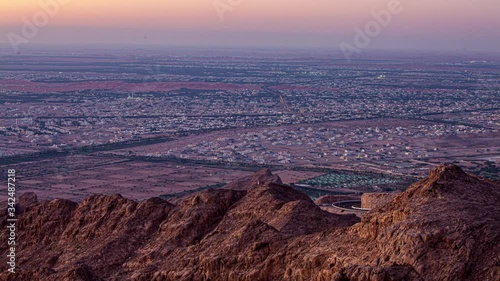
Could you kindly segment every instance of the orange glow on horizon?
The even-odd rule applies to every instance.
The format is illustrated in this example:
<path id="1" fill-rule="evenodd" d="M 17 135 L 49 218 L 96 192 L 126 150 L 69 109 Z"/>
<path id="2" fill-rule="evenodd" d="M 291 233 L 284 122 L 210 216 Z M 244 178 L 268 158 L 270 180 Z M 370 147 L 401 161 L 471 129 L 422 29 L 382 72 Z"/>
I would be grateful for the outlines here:
<path id="1" fill-rule="evenodd" d="M 234 33 L 257 32 L 285 34 L 323 34 L 323 36 L 351 36 L 355 27 L 361 27 L 373 19 L 371 12 L 387 8 L 387 2 L 396 0 L 266 0 L 243 0 L 237 5 L 224 13 L 224 20 L 220 19 L 214 7 L 214 2 L 228 3 L 228 0 L 152 0 L 134 1 L 112 0 L 87 0 L 83 1 L 71 0 L 26 0 L 20 1 L 0 0 L 0 9 L 2 13 L 0 20 L 0 33 L 23 26 L 23 18 L 31 19 L 35 13 L 42 11 L 40 2 L 63 1 L 68 3 L 59 7 L 59 11 L 51 19 L 46 29 L 69 28 L 88 28 L 100 33 L 103 29 L 122 30 L 141 30 L 145 33 L 161 30 L 194 30 L 198 32 L 229 32 Z M 399 0 L 404 7 L 404 11 L 395 17 L 388 27 L 384 28 L 383 34 L 389 36 L 426 36 L 430 37 L 442 34 L 460 39 L 470 36 L 499 37 L 500 23 L 500 0 L 451 0 Z M 59 37 L 65 38 L 66 34 Z"/>

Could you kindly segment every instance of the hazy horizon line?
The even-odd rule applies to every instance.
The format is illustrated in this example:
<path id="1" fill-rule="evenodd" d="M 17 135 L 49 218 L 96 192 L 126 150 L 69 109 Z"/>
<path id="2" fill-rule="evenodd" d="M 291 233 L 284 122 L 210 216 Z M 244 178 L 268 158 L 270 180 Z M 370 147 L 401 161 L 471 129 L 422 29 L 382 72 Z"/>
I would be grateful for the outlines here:
<path id="1" fill-rule="evenodd" d="M 171 49 L 212 50 L 260 50 L 271 51 L 275 50 L 302 51 L 313 51 L 335 53 L 341 53 L 341 50 L 335 46 L 330 47 L 324 46 L 279 45 L 271 45 L 259 44 L 249 45 L 227 44 L 190 44 L 158 43 L 114 43 L 90 42 L 86 43 L 64 42 L 35 42 L 25 45 L 20 48 L 21 51 L 36 51 L 36 49 L 51 49 L 70 48 L 74 50 L 80 50 L 84 49 L 109 50 L 124 49 L 122 50 L 139 49 L 158 51 Z M 395 52 L 399 54 L 441 54 L 445 53 L 449 54 L 466 55 L 500 55 L 500 50 L 459 49 L 433 48 L 421 48 L 417 49 L 396 47 L 387 47 L 383 48 L 365 48 L 362 54 L 357 55 L 362 57 L 371 53 L 378 53 Z M 8 42 L 0 42 L 0 49 L 13 49 Z"/>

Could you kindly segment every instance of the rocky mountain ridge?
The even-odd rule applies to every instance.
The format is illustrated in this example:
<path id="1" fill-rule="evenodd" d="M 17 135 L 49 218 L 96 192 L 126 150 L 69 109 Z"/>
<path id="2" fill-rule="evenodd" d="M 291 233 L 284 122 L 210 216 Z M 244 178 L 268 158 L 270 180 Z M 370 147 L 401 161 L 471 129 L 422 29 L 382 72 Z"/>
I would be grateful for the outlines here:
<path id="1" fill-rule="evenodd" d="M 38 202 L 32 193 L 20 198 L 18 270 L 17 274 L 0 273 L 0 280 L 224 280 L 500 280 L 500 206 L 500 184 L 468 175 L 457 166 L 443 165 L 433 170 L 427 178 L 414 184 L 387 204 L 370 211 L 360 219 L 353 215 L 336 215 L 322 210 L 305 195 L 285 185 L 268 171 L 261 171 L 255 175 L 241 179 L 221 189 L 203 191 L 189 196 L 175 205 L 158 198 L 137 202 L 115 195 L 93 195 L 79 204 L 61 199 Z M 7 251 L 6 244 L 2 244 L 0 250 L 5 258 Z M 6 238 L 5 219 L 2 219 L 2 235 Z"/>

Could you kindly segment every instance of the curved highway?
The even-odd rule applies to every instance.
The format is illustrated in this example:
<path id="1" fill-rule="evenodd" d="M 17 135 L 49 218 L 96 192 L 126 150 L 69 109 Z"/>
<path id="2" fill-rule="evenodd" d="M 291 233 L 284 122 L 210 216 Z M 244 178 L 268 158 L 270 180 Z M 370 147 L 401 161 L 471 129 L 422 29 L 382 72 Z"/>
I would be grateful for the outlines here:
<path id="1" fill-rule="evenodd" d="M 342 201 L 336 202 L 330 205 L 332 206 L 339 209 L 349 211 L 358 211 L 365 212 L 370 211 L 370 209 L 362 208 L 361 207 L 361 200 L 349 200 L 345 201 Z"/>

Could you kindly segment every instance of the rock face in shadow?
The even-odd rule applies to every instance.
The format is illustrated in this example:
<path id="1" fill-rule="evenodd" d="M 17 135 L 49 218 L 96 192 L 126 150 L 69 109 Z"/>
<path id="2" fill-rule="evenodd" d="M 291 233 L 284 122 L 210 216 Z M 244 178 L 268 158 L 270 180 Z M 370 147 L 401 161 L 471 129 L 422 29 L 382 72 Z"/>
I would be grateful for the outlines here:
<path id="1" fill-rule="evenodd" d="M 33 199 L 19 216 L 17 273 L 8 275 L 5 267 L 0 274 L 0 280 L 242 280 L 499 280 L 500 276 L 500 232 L 499 184 L 469 175 L 456 166 L 444 165 L 433 170 L 427 178 L 414 184 L 391 201 L 367 213 L 361 220 L 353 215 L 337 215 L 323 211 L 304 194 L 282 184 L 278 177 L 265 170 L 232 183 L 221 189 L 204 191 L 191 195 L 174 205 L 156 197 L 139 203 L 116 195 L 111 196 L 95 195 L 78 204 L 65 200 L 53 200 L 34 203 Z M 6 244 L 1 244 L 0 250 L 4 258 L 7 253 Z M 2 235 L 6 238 L 7 232 L 3 228 Z"/>

